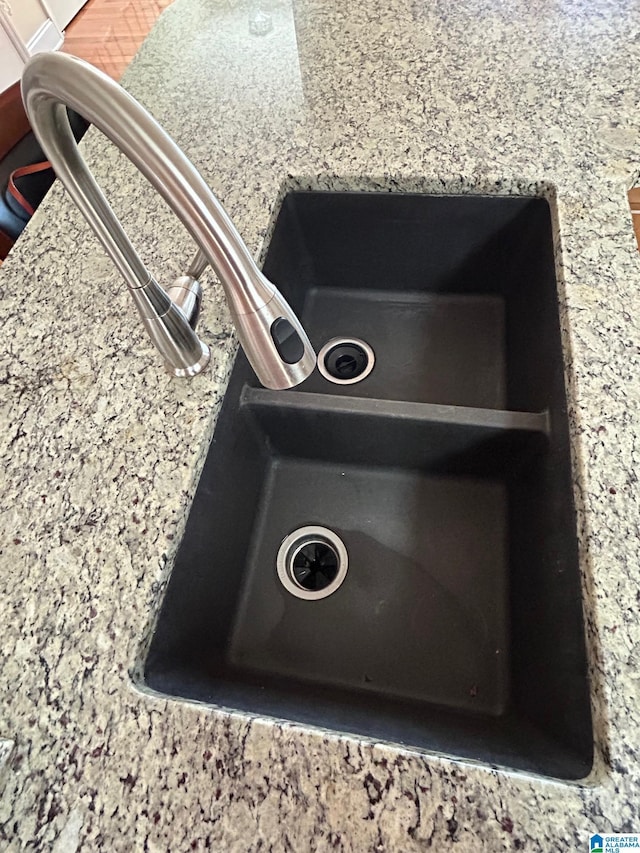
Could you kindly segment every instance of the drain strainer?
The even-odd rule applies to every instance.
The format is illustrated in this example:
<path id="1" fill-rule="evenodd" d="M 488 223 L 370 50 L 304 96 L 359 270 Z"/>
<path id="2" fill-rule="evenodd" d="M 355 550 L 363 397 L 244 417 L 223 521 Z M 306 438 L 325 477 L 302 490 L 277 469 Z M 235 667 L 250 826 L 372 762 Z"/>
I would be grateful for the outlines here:
<path id="1" fill-rule="evenodd" d="M 339 588 L 346 576 L 348 565 L 347 551 L 341 539 L 330 529 L 320 526 L 305 526 L 291 533 L 283 541 L 277 554 L 277 568 L 279 579 L 287 591 L 298 598 L 306 600 L 318 600 L 329 596 Z"/>
<path id="2" fill-rule="evenodd" d="M 318 354 L 317 363 L 319 372 L 328 380 L 337 384 L 353 384 L 361 381 L 369 375 L 373 369 L 375 362 L 375 356 L 371 347 L 363 341 L 355 338 L 333 338 L 322 347 Z"/>

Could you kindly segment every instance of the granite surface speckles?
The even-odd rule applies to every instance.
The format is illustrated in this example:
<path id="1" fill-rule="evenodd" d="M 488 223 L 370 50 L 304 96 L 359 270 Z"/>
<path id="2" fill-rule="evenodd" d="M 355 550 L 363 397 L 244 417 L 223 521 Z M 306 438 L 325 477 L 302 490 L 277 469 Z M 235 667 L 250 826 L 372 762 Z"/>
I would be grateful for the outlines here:
<path id="1" fill-rule="evenodd" d="M 10 740 L 0 738 L 0 778 L 1 780 L 7 762 L 14 747 L 14 742 Z"/>
<path id="2" fill-rule="evenodd" d="M 177 0 L 164 14 L 124 79 L 126 87 L 152 111 L 202 171 L 257 257 L 263 252 L 278 199 L 288 186 L 552 194 L 557 203 L 560 282 L 597 745 L 597 767 L 585 786 L 561 784 L 176 702 L 141 693 L 133 685 L 145 639 L 153 621 L 218 412 L 236 345 L 219 289 L 208 276 L 201 330 L 214 355 L 206 373 L 189 384 L 169 379 L 147 340 L 117 274 L 69 202 L 55 189 L 0 272 L 3 345 L 0 360 L 1 411 L 0 604 L 3 620 L 0 678 L 0 735 L 16 742 L 1 779 L 0 846 L 4 850 L 75 850 L 362 851 L 585 849 L 590 831 L 640 831 L 640 723 L 639 521 L 640 403 L 640 268 L 625 197 L 625 185 L 638 168 L 640 8 L 635 0 L 459 0 L 344 3 L 339 0 L 262 0 L 274 27 L 263 39 L 248 33 L 248 4 L 226 0 Z M 165 283 L 184 270 L 194 249 L 171 213 L 115 150 L 91 131 L 86 144 L 89 160 L 146 261 Z"/>

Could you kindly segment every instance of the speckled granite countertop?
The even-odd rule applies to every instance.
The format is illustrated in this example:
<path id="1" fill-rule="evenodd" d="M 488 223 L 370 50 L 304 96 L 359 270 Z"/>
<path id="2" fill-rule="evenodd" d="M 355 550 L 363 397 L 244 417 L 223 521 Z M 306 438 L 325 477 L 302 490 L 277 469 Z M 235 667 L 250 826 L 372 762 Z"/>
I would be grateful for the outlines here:
<path id="1" fill-rule="evenodd" d="M 227 312 L 209 279 L 201 335 L 215 349 L 209 370 L 189 384 L 164 374 L 111 264 L 61 192 L 55 190 L 0 272 L 2 427 L 0 736 L 16 742 L 0 778 L 0 846 L 4 850 L 292 851 L 543 850 L 586 850 L 590 832 L 640 831 L 640 554 L 640 495 L 635 468 L 640 464 L 640 259 L 635 249 L 624 190 L 640 155 L 639 85 L 640 5 L 634 0 L 400 0 L 345 3 L 341 0 L 263 0 L 274 27 L 264 38 L 249 35 L 247 4 L 225 0 L 178 0 L 165 13 L 124 79 L 127 87 L 156 115 L 201 170 L 256 255 L 261 252 L 272 212 L 286 186 L 415 189 L 429 191 L 528 193 L 555 186 L 561 233 L 561 299 L 570 372 L 570 396 L 597 748 L 596 768 L 585 785 L 560 784 L 160 699 L 136 692 L 131 682 L 168 573 L 214 424 L 235 346 Z M 163 282 L 182 272 L 193 249 L 172 215 L 118 154 L 93 135 L 88 141 L 91 161 L 139 248 Z"/>

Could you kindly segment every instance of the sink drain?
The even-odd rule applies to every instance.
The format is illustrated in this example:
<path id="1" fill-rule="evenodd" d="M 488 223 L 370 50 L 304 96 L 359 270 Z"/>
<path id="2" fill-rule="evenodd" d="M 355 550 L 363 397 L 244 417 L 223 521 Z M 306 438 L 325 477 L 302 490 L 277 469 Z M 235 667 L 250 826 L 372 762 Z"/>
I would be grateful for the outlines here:
<path id="1" fill-rule="evenodd" d="M 347 572 L 348 560 L 347 552 L 343 542 L 333 531 L 321 526 L 305 526 L 291 533 L 283 541 L 277 554 L 277 568 L 279 579 L 287 591 L 298 598 L 306 600 L 317 600 L 327 597 L 337 590 L 343 582 Z"/>
<path id="2" fill-rule="evenodd" d="M 319 352 L 317 362 L 320 373 L 331 382 L 338 384 L 352 384 L 361 381 L 369 375 L 373 369 L 375 362 L 375 356 L 371 347 L 363 341 L 355 338 L 333 338 L 325 344 Z"/>

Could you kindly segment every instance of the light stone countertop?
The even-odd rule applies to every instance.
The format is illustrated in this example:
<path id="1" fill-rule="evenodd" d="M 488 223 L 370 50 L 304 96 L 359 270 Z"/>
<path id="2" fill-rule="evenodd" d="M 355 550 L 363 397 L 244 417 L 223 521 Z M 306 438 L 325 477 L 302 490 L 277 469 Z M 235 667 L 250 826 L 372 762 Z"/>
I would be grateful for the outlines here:
<path id="1" fill-rule="evenodd" d="M 550 193 L 556 197 L 561 240 L 558 250 L 597 753 L 594 772 L 584 785 L 558 783 L 145 695 L 133 686 L 216 419 L 235 348 L 227 310 L 208 276 L 201 331 L 214 353 L 205 375 L 187 383 L 164 374 L 115 270 L 59 187 L 54 190 L 0 271 L 1 399 L 0 611 L 3 615 L 0 672 L 0 736 L 16 742 L 0 780 L 0 848 L 4 851 L 300 851 L 412 853 L 423 850 L 586 850 L 590 832 L 640 832 L 640 488 L 640 267 L 625 192 L 640 153 L 640 5 L 634 0 L 367 0 L 263 0 L 275 26 L 264 38 L 248 33 L 248 4 L 225 0 L 177 0 L 162 17 L 126 75 L 125 86 L 149 108 L 200 169 L 257 257 L 261 255 L 274 210 L 288 186 L 468 193 Z M 171 213 L 121 156 L 91 131 L 87 144 L 92 165 L 140 251 L 164 283 L 184 270 L 194 249 Z"/>

